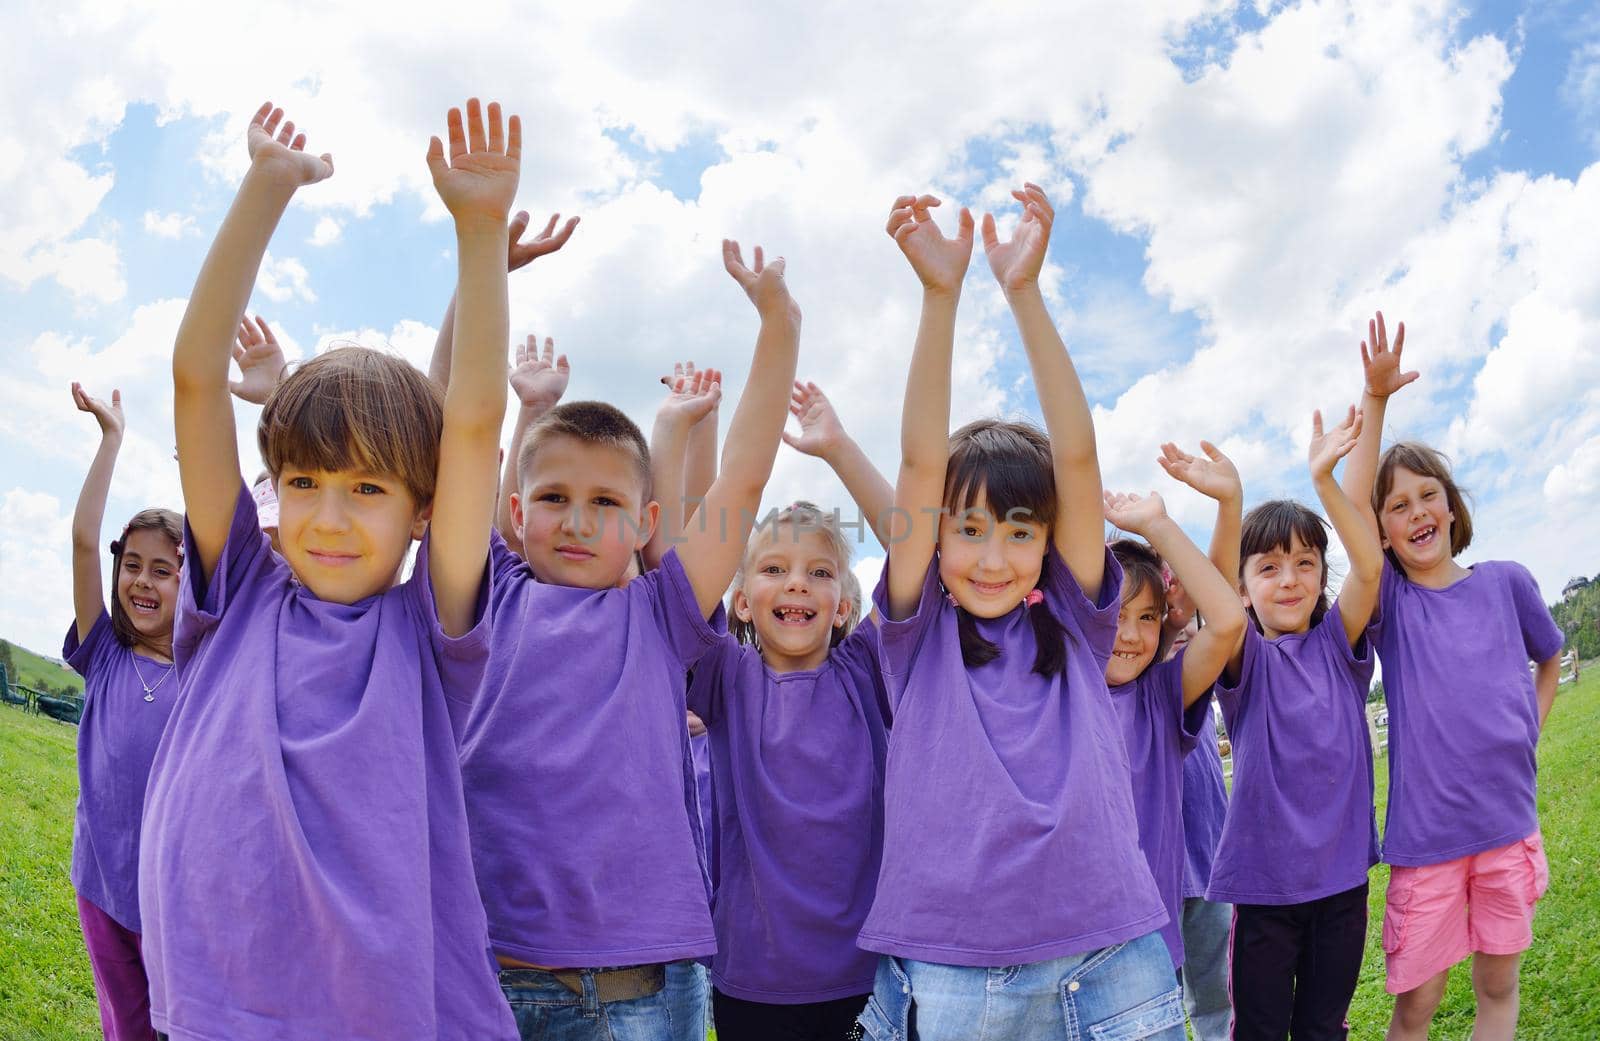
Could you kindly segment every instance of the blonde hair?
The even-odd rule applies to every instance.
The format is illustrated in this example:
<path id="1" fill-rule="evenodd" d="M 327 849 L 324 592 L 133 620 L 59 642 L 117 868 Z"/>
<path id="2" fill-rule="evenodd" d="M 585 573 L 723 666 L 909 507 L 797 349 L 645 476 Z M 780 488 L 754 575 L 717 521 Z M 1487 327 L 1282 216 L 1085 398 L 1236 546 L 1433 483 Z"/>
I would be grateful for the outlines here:
<path id="1" fill-rule="evenodd" d="M 299 367 L 282 382 L 267 401 L 258 426 L 258 444 L 263 461 L 275 481 L 287 466 L 334 472 L 359 469 L 398 476 L 419 508 L 433 502 L 443 424 L 441 391 L 422 372 L 403 359 L 362 346 L 334 348 Z"/>
<path id="2" fill-rule="evenodd" d="M 815 504 L 802 500 L 772 512 L 752 531 L 731 586 L 728 603 L 730 629 L 741 643 L 753 646 L 759 646 L 754 624 L 738 619 L 733 611 L 734 597 L 743 590 L 747 571 L 753 551 L 760 539 L 775 540 L 777 527 L 787 524 L 794 528 L 796 537 L 803 533 L 819 534 L 823 538 L 838 564 L 838 578 L 843 596 L 848 597 L 850 608 L 843 627 L 835 627 L 830 633 L 830 648 L 837 645 L 859 622 L 862 614 L 860 585 L 850 569 L 852 549 L 835 513 L 825 513 Z"/>

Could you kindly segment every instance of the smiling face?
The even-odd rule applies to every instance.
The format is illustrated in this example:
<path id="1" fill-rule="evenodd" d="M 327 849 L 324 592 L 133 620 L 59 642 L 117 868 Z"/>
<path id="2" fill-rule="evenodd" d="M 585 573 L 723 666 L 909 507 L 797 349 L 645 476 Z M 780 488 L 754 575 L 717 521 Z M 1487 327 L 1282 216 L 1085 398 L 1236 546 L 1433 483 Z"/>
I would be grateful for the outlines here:
<path id="1" fill-rule="evenodd" d="M 599 589 L 615 587 L 624 577 L 635 552 L 647 543 L 659 516 L 659 504 L 642 501 L 645 487 L 635 459 L 622 448 L 559 434 L 545 438 L 523 467 L 522 491 L 511 499 L 513 522 L 520 536 L 524 557 L 540 582 L 573 587 Z"/>
<path id="2" fill-rule="evenodd" d="M 422 537 L 430 511 L 419 507 L 398 475 L 309 469 L 290 465 L 278 474 L 279 538 L 282 555 L 300 581 L 319 599 L 348 605 L 390 589 L 396 581 L 411 540 Z"/>
<path id="3" fill-rule="evenodd" d="M 986 494 L 978 492 L 970 509 L 941 517 L 939 536 L 939 576 L 945 587 L 963 609 L 977 618 L 999 618 L 1017 607 L 1039 581 L 1048 547 L 1049 528 L 1021 510 L 1009 516 L 995 516 L 988 510 Z"/>
<path id="4" fill-rule="evenodd" d="M 1162 608 L 1152 587 L 1146 582 L 1123 599 L 1119 609 L 1117 633 L 1112 655 L 1106 667 L 1106 684 L 1113 687 L 1132 682 L 1140 676 L 1156 658 L 1161 643 Z"/>
<path id="5" fill-rule="evenodd" d="M 833 543 L 822 533 L 792 524 L 774 524 L 753 535 L 742 571 L 742 584 L 733 597 L 735 617 L 753 626 L 764 662 L 776 672 L 812 671 L 827 659 L 834 631 L 844 626 L 851 606 L 843 595 L 842 568 Z"/>
<path id="6" fill-rule="evenodd" d="M 1390 488 L 1381 505 L 1380 514 L 1383 547 L 1392 551 L 1406 573 L 1414 579 L 1453 568 L 1452 542 L 1454 517 L 1444 484 L 1436 478 L 1419 474 L 1403 466 L 1395 466 L 1392 472 Z"/>
<path id="7" fill-rule="evenodd" d="M 115 593 L 122 612 L 131 624 L 140 645 L 164 654 L 170 642 L 179 589 L 179 556 L 176 545 L 162 531 L 150 529 L 137 529 L 129 532 L 125 539 L 116 577 Z"/>
<path id="8" fill-rule="evenodd" d="M 1275 547 L 1246 557 L 1243 568 L 1243 598 L 1247 607 L 1253 609 L 1264 633 L 1269 639 L 1279 635 L 1306 632 L 1325 587 L 1326 573 L 1323 555 L 1317 548 L 1308 546 L 1297 534 L 1292 536 L 1290 545 Z"/>

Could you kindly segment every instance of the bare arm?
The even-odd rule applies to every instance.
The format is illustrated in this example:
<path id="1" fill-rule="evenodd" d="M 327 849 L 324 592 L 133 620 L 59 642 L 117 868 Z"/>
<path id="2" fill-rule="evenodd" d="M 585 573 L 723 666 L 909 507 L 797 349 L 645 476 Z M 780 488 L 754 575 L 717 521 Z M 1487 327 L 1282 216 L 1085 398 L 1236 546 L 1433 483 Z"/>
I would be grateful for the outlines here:
<path id="1" fill-rule="evenodd" d="M 718 435 L 720 392 L 718 402 L 690 431 L 685 466 L 683 494 L 687 503 L 696 503 L 703 499 L 716 477 L 718 468 Z M 709 379 L 720 387 L 722 380 L 721 370 L 712 368 L 706 370 Z M 694 511 L 686 506 L 686 511 L 691 517 Z"/>
<path id="2" fill-rule="evenodd" d="M 175 422 L 181 479 L 189 523 L 200 559 L 187 562 L 208 580 L 221 556 L 241 482 L 229 383 L 229 364 L 236 332 L 274 229 L 298 187 L 324 179 L 332 174 L 331 156 L 313 157 L 303 151 L 305 138 L 268 103 L 256 113 L 248 133 L 251 166 L 203 264 L 176 337 L 173 360 Z"/>
<path id="3" fill-rule="evenodd" d="M 72 522 L 73 586 L 76 629 L 79 641 L 86 639 L 105 607 L 101 569 L 100 541 L 105 507 L 116 460 L 123 440 L 125 425 L 119 390 L 113 390 L 110 404 L 89 396 L 76 381 L 72 386 L 73 399 L 78 408 L 95 416 L 101 431 L 100 444 L 86 476 L 75 509 Z"/>
<path id="4" fill-rule="evenodd" d="M 1419 372 L 1402 372 L 1401 358 L 1405 337 L 1405 327 L 1403 321 L 1398 327 L 1392 351 L 1388 344 L 1383 315 L 1379 311 L 1369 324 L 1368 339 L 1360 344 L 1364 375 L 1364 387 L 1361 409 L 1364 419 L 1360 439 L 1347 460 L 1341 485 L 1345 493 L 1366 516 L 1375 537 L 1379 534 L 1379 522 L 1370 503 L 1379 461 L 1387 401 L 1391 394 L 1418 378 Z"/>
<path id="5" fill-rule="evenodd" d="M 893 497 L 896 513 L 909 528 L 906 532 L 895 531 L 889 542 L 888 608 L 891 620 L 902 620 L 915 613 L 937 543 L 949 452 L 950 378 L 957 307 L 972 248 L 974 225 L 970 211 L 961 209 L 957 236 L 947 239 L 931 218 L 930 207 L 939 205 L 938 199 L 927 196 L 896 198 L 886 229 L 910 262 L 923 286 L 922 307 L 907 380 L 901 427 L 901 461 Z"/>
<path id="6" fill-rule="evenodd" d="M 1540 728 L 1541 734 L 1557 697 L 1561 663 L 1561 653 L 1559 649 L 1552 657 L 1536 665 L 1534 679 L 1537 698 Z"/>
<path id="7" fill-rule="evenodd" d="M 557 405 L 564 394 L 570 378 L 570 366 L 565 354 L 555 355 L 552 337 L 545 337 L 542 354 L 539 349 L 536 334 L 530 334 L 525 343 L 517 345 L 509 379 L 510 387 L 519 404 L 510 444 L 504 455 L 495 524 L 507 544 L 521 556 L 521 542 L 512 513 L 511 496 L 520 493 L 520 476 L 518 469 L 521 447 L 529 429 L 551 409 Z"/>
<path id="8" fill-rule="evenodd" d="M 747 383 L 735 410 L 720 473 L 708 491 L 703 508 L 710 523 L 687 530 L 678 554 L 704 617 L 711 617 L 738 565 L 766 483 L 770 475 L 785 420 L 789 388 L 794 378 L 802 316 L 784 281 L 785 261 L 780 257 L 767 265 L 758 246 L 753 267 L 745 267 L 737 242 L 723 240 L 724 265 L 754 303 L 761 321 Z M 725 534 L 721 519 L 730 518 Z"/>
<path id="9" fill-rule="evenodd" d="M 1240 553 L 1242 522 L 1242 484 L 1234 463 L 1211 442 L 1203 440 L 1199 443 L 1204 456 L 1189 455 L 1170 442 L 1162 445 L 1162 454 L 1157 461 L 1169 475 L 1217 502 L 1217 517 L 1210 542 L 1208 556 L 1213 569 L 1229 586 L 1231 603 L 1238 608 L 1242 623 L 1229 652 L 1229 659 L 1242 655 L 1244 625 L 1249 623 L 1236 592 L 1240 581 Z M 1213 620 L 1197 599 L 1196 604 L 1209 626 Z M 1187 581 L 1174 566 L 1174 572 L 1187 589 Z"/>
<path id="10" fill-rule="evenodd" d="M 643 551 L 646 568 L 655 568 L 670 548 L 682 542 L 691 510 L 686 491 L 687 458 L 693 433 L 715 409 L 721 392 L 719 379 L 713 379 L 709 370 L 691 370 L 688 375 L 681 372 L 674 377 L 666 399 L 658 410 L 650 443 L 654 497 L 660 505 L 659 521 Z"/>
<path id="11" fill-rule="evenodd" d="M 507 215 L 520 175 L 521 126 L 515 114 L 503 128 L 500 106 L 491 102 L 485 115 L 475 98 L 468 101 L 465 129 L 459 109 L 449 111 L 449 160 L 438 137 L 431 140 L 427 158 L 437 192 L 455 219 L 459 272 L 453 356 L 451 360 L 430 535 L 429 575 L 442 628 L 451 637 L 470 631 L 485 570 L 490 526 L 494 518 L 500 431 L 506 405 L 506 368 L 504 348 L 509 336 L 509 306 L 504 255 Z"/>
<path id="12" fill-rule="evenodd" d="M 1361 639 L 1377 603 L 1382 571 L 1383 555 L 1374 526 L 1369 522 L 1370 511 L 1359 508 L 1340 487 L 1331 473 L 1338 460 L 1355 448 L 1363 423 L 1363 416 L 1352 406 L 1345 421 L 1324 434 L 1320 411 L 1314 415 L 1314 430 L 1310 453 L 1313 484 L 1328 516 L 1349 558 L 1350 568 L 1341 587 L 1337 600 L 1347 640 L 1352 647 Z"/>
<path id="13" fill-rule="evenodd" d="M 872 463 L 856 441 L 848 435 L 830 401 L 815 383 L 796 381 L 791 398 L 790 411 L 800 423 L 802 433 L 797 436 L 784 431 L 783 440 L 793 449 L 824 460 L 840 479 L 871 527 L 880 545 L 886 547 L 890 544 L 890 511 L 894 504 L 894 489 Z"/>
<path id="14" fill-rule="evenodd" d="M 1079 586 L 1092 601 L 1098 599 L 1104 575 L 1104 549 L 1101 520 L 1102 488 L 1092 416 L 1078 376 L 1047 309 L 1038 284 L 1054 214 L 1047 197 L 1039 187 L 1030 183 L 1012 195 L 1024 205 L 1024 214 L 1010 240 L 999 242 L 992 215 L 984 215 L 983 240 L 990 265 L 1010 304 L 1029 360 L 1050 442 L 1058 505 L 1053 535 L 1055 545 Z"/>

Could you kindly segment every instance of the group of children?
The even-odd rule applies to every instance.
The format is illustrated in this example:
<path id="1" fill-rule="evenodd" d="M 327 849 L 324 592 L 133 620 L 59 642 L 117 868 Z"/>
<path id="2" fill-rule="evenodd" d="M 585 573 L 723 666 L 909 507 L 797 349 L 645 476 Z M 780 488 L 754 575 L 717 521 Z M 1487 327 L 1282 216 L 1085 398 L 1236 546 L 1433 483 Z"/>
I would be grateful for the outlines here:
<path id="1" fill-rule="evenodd" d="M 649 440 L 620 410 L 600 402 L 563 402 L 568 363 L 531 336 L 508 371 L 507 272 L 563 246 L 577 221 L 524 240 L 526 214 L 509 215 L 520 168 L 520 121 L 472 99 L 430 144 L 427 164 L 456 231 L 459 277 L 429 375 L 382 351 L 337 347 L 287 372 L 268 326 L 243 318 L 260 261 L 294 192 L 333 173 L 270 103 L 250 123 L 250 168 L 206 258 L 176 340 L 172 374 L 185 513 L 141 511 L 114 542 L 111 610 L 101 600 L 98 530 L 124 424 L 120 404 L 73 393 L 103 432 L 74 520 L 75 618 L 65 654 L 87 679 L 72 876 L 109 1039 L 703 1038 L 708 998 L 721 1039 L 1182 1039 L 1186 1011 L 1199 1038 L 1342 1038 L 1365 941 L 1367 872 L 1380 857 L 1364 701 L 1377 654 L 1391 711 L 1391 794 L 1383 857 L 1394 866 L 1383 928 L 1395 1039 L 1424 1038 L 1451 965 L 1473 952 L 1480 1040 L 1513 1035 L 1518 962 L 1546 876 L 1534 808 L 1535 743 L 1553 700 L 1561 638 L 1528 572 L 1513 563 L 1456 564 L 1472 533 L 1465 504 L 1439 454 L 1412 442 L 1378 453 L 1386 399 L 1410 380 L 1378 316 L 1363 347 L 1365 395 L 1336 426 L 1313 418 L 1309 473 L 1350 567 L 1330 604 L 1326 521 L 1302 504 L 1274 500 L 1244 512 L 1240 476 L 1218 449 L 1162 448 L 1165 472 L 1218 503 L 1208 555 L 1168 515 L 1160 497 L 1103 492 L 1090 407 L 1038 287 L 1055 212 L 1037 185 L 1014 191 L 1022 216 L 1007 240 L 985 215 L 980 238 L 1028 358 L 1045 426 L 982 419 L 948 433 L 956 310 L 979 229 L 966 209 L 948 238 L 927 195 L 895 199 L 886 227 L 923 286 L 894 486 L 876 471 L 816 385 L 795 381 L 801 319 L 778 260 L 723 241 L 724 262 L 759 320 L 749 376 L 718 455 L 721 372 L 676 365 Z M 830 464 L 888 552 L 884 574 L 866 602 L 835 514 L 802 501 L 756 517 L 781 442 Z M 230 393 L 265 402 L 257 434 L 266 477 L 252 489 L 240 472 Z M 1225 793 L 1211 709 L 1215 691 L 1233 744 L 1233 795 Z M 514 439 L 499 462 L 508 383 L 519 400 Z"/>

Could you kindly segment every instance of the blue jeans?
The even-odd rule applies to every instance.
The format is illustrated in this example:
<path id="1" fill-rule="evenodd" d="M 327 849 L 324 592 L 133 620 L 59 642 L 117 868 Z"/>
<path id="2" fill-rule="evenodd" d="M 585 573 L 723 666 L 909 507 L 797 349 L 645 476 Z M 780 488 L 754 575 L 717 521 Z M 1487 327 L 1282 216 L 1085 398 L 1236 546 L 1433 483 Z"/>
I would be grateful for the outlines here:
<path id="1" fill-rule="evenodd" d="M 1228 938 L 1232 923 L 1232 905 L 1225 903 L 1214 903 L 1198 896 L 1184 899 L 1181 922 L 1186 962 L 1181 971 L 1184 990 L 1185 1005 L 1196 1041 L 1228 1041 L 1231 1035 L 1231 1005 L 1228 990 Z"/>
<path id="2" fill-rule="evenodd" d="M 523 1041 L 674 1041 L 673 1024 L 667 989 L 640 998 L 602 1003 L 597 998 L 592 969 L 573 970 L 582 973 L 583 995 L 575 994 L 550 973 L 542 970 L 502 968 L 499 973 L 500 986 L 510 1005 Z"/>
<path id="3" fill-rule="evenodd" d="M 1158 932 L 1131 941 L 1076 956 L 1017 966 L 974 968 L 881 957 L 874 992 L 859 1020 L 868 1039 L 885 1041 L 1185 1041 L 1182 1002 L 1168 951 Z"/>
<path id="4" fill-rule="evenodd" d="M 673 1041 L 706 1041 L 709 1003 L 709 984 L 706 968 L 698 962 L 686 960 L 666 964 L 666 992 L 670 1010 Z"/>

